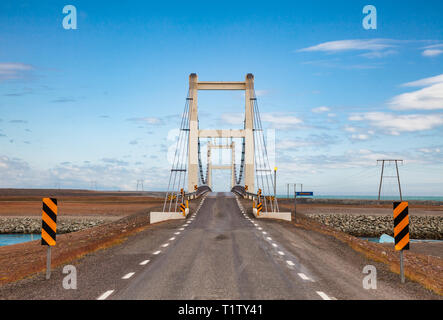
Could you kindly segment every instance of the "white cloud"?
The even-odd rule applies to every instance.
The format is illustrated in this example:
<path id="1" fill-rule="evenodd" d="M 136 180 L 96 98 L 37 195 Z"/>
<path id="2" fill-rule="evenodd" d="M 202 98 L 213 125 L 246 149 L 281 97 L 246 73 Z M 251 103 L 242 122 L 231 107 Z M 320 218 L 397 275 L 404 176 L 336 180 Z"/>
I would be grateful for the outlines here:
<path id="1" fill-rule="evenodd" d="M 321 113 L 330 111 L 330 108 L 325 106 L 319 106 L 321 107 L 314 108 L 313 107 L 312 112 L 317 113 Z"/>
<path id="2" fill-rule="evenodd" d="M 278 128 L 283 129 L 288 128 L 299 125 L 304 122 L 303 121 L 297 117 L 289 114 L 279 113 L 262 113 L 261 116 L 261 120 L 264 122 L 270 123 L 271 124 L 273 128 Z"/>
<path id="3" fill-rule="evenodd" d="M 419 151 L 423 153 L 440 153 L 441 151 L 441 149 L 439 148 L 420 148 Z"/>
<path id="4" fill-rule="evenodd" d="M 436 127 L 443 125 L 443 114 L 425 115 L 421 114 L 399 115 L 389 113 L 377 112 L 371 112 L 350 116 L 349 121 L 367 121 L 372 125 L 383 130 L 392 135 L 398 135 L 402 132 L 412 132 L 430 130 Z"/>
<path id="5" fill-rule="evenodd" d="M 17 79 L 22 77 L 23 72 L 28 71 L 33 69 L 34 68 L 30 65 L 21 63 L 0 63 L 0 80 L 2 80 Z"/>
<path id="6" fill-rule="evenodd" d="M 302 147 L 307 147 L 312 145 L 313 143 L 308 141 L 292 140 L 282 140 L 277 143 L 276 147 L 280 150 L 294 149 Z"/>
<path id="7" fill-rule="evenodd" d="M 434 57 L 439 55 L 443 53 L 443 50 L 437 49 L 427 49 L 422 52 L 422 54 L 423 56 L 428 57 Z"/>
<path id="8" fill-rule="evenodd" d="M 443 83 L 443 74 L 440 75 L 426 78 L 411 82 L 406 83 L 401 86 L 408 87 L 423 87 L 435 84 Z"/>
<path id="9" fill-rule="evenodd" d="M 225 113 L 221 115 L 221 121 L 227 124 L 234 125 L 239 125 L 243 124 L 244 120 L 244 113 Z"/>
<path id="10" fill-rule="evenodd" d="M 389 104 L 393 110 L 411 110 L 415 109 L 422 110 L 432 110 L 443 109 L 443 74 L 440 75 L 411 82 L 403 84 L 404 87 L 424 87 L 424 88 L 414 91 L 398 95 L 394 97 L 389 101 Z"/>
<path id="11" fill-rule="evenodd" d="M 367 53 L 361 54 L 361 56 L 372 59 L 377 58 L 381 58 L 397 54 L 398 52 L 395 50 L 387 50 L 385 51 L 372 51 Z"/>
<path id="12" fill-rule="evenodd" d="M 371 137 L 369 135 L 365 134 L 353 134 L 351 137 L 352 139 L 357 140 L 367 140 Z"/>
<path id="13" fill-rule="evenodd" d="M 393 40 L 387 39 L 357 39 L 353 40 L 342 40 L 326 42 L 313 46 L 305 48 L 298 50 L 300 52 L 313 52 L 317 51 L 326 52 L 339 52 L 344 51 L 359 50 L 380 51 L 389 48 L 394 47 L 393 43 L 392 45 Z"/>
<path id="14" fill-rule="evenodd" d="M 163 123 L 162 119 L 154 117 L 140 117 L 136 118 L 132 118 L 128 119 L 129 121 L 146 123 L 150 125 L 159 125 Z"/>
<path id="15" fill-rule="evenodd" d="M 350 132 L 352 133 L 357 132 L 357 128 L 350 126 L 346 126 L 344 129 L 345 131 Z M 351 118 L 350 120 L 352 120 Z"/>

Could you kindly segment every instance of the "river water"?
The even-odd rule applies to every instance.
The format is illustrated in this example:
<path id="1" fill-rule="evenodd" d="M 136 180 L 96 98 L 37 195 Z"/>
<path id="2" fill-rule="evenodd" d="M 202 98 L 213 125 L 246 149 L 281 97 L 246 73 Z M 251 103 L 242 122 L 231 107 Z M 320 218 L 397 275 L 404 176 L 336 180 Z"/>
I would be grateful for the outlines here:
<path id="1" fill-rule="evenodd" d="M 39 234 L 0 234 L 0 246 L 12 245 L 13 244 L 31 241 L 41 239 L 41 235 Z"/>

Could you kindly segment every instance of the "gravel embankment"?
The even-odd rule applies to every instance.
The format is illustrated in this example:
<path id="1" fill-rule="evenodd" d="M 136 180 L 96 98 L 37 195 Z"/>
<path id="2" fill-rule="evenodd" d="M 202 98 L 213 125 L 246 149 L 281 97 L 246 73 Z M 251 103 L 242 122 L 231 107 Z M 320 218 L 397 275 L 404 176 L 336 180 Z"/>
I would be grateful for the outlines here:
<path id="1" fill-rule="evenodd" d="M 384 233 L 393 236 L 393 221 L 392 217 L 388 216 L 352 215 L 346 215 L 342 214 L 338 215 L 316 214 L 307 214 L 307 216 L 328 226 L 358 237 L 379 237 Z M 443 216 L 409 216 L 410 222 L 410 237 L 414 239 L 430 239 L 443 240 Z"/>
<path id="2" fill-rule="evenodd" d="M 0 234 L 13 233 L 22 234 L 41 233 L 41 218 L 21 217 L 19 218 L 0 218 Z M 110 221 L 109 219 L 95 218 L 60 218 L 57 222 L 57 234 L 61 234 L 73 232 L 82 230 L 97 226 L 105 223 Z"/>

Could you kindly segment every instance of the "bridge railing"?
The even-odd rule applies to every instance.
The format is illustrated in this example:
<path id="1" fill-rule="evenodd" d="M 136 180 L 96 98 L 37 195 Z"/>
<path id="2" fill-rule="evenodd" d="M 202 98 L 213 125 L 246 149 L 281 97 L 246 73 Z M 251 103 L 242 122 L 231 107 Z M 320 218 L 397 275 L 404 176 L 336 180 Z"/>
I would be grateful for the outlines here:
<path id="1" fill-rule="evenodd" d="M 190 200 L 199 198 L 199 197 L 208 192 L 212 192 L 211 191 L 210 187 L 206 185 L 201 185 L 203 186 L 198 187 L 196 191 L 190 193 L 186 193 L 185 196 L 185 200 Z"/>

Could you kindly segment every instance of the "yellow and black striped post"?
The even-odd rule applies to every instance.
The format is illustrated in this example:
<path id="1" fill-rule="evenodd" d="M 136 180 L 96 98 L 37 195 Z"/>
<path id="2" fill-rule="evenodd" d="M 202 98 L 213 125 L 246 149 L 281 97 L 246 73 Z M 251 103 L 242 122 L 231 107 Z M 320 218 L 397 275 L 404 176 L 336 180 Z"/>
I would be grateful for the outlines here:
<path id="1" fill-rule="evenodd" d="M 401 202 L 393 202 L 394 227 L 395 250 L 400 252 L 400 266 L 401 282 L 403 283 L 405 282 L 404 273 L 403 250 L 409 250 L 409 225 L 408 206 L 408 202 L 401 201 Z"/>
<path id="2" fill-rule="evenodd" d="M 42 224 L 41 245 L 54 246 L 56 245 L 56 232 L 57 210 L 57 199 L 53 198 L 43 198 L 42 219 Z"/>
<path id="3" fill-rule="evenodd" d="M 257 216 L 259 216 L 261 211 L 262 211 L 262 203 L 260 203 L 262 202 L 258 203 L 257 208 Z"/>
<path id="4" fill-rule="evenodd" d="M 180 209 L 182 212 L 183 216 L 186 216 L 185 210 L 186 212 L 186 207 L 184 203 L 181 203 L 180 208 Z"/>
<path id="5" fill-rule="evenodd" d="M 47 262 L 46 279 L 50 279 L 51 269 L 51 247 L 56 245 L 56 235 L 57 209 L 57 199 L 53 198 L 43 198 L 42 213 L 42 223 L 41 240 L 41 244 L 47 246 Z"/>

